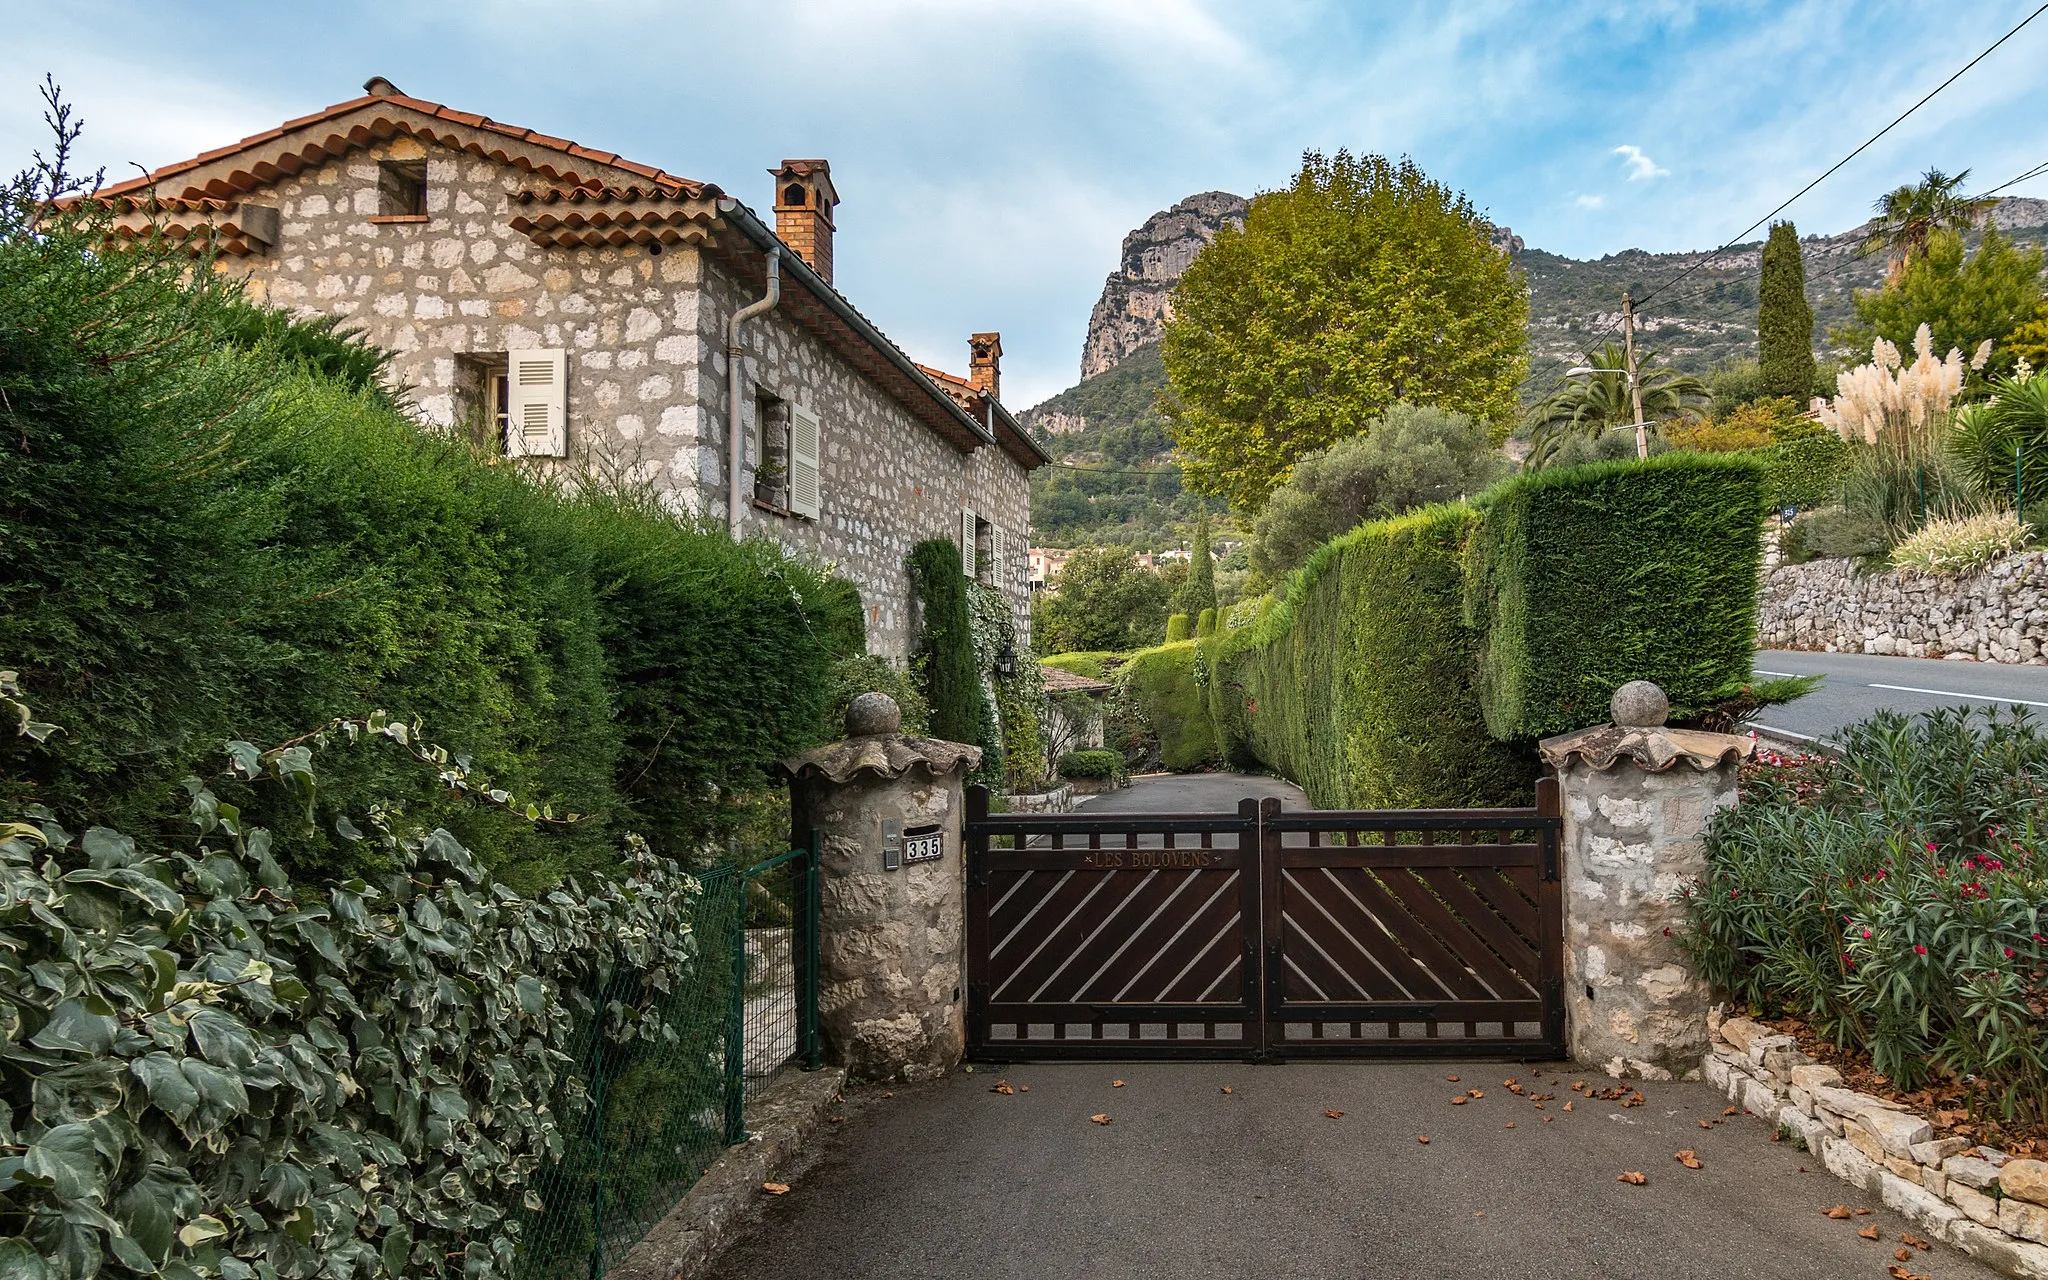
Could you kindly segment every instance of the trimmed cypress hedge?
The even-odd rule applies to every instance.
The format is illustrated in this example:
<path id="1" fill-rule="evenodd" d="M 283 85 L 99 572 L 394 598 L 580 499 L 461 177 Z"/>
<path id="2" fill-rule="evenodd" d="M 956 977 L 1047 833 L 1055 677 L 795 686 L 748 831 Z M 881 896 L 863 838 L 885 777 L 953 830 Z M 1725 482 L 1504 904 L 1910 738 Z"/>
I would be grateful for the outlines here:
<path id="1" fill-rule="evenodd" d="M 1162 767 L 1176 771 L 1196 770 L 1220 761 L 1220 748 L 1203 683 L 1199 643 L 1185 640 L 1136 652 L 1114 676 L 1123 710 L 1134 715 L 1157 742 Z"/>
<path id="2" fill-rule="evenodd" d="M 961 552 L 952 539 L 937 537 L 916 544 L 909 558 L 909 573 L 919 606 L 920 628 L 918 643 L 933 735 L 939 739 L 981 745 L 985 757 L 976 779 L 993 778 L 993 785 L 1000 786 L 1002 775 L 1001 743 L 995 717 L 977 667 L 966 578 L 961 569 Z"/>
<path id="3" fill-rule="evenodd" d="M 1451 807 L 1525 802 L 1534 771 L 1525 751 L 1492 741 L 1484 729 L 1474 688 L 1474 635 L 1462 619 L 1462 550 L 1479 517 L 1470 506 L 1431 507 L 1396 519 L 1367 524 L 1319 549 L 1297 575 L 1286 599 L 1215 645 L 1214 718 L 1239 755 L 1249 754 L 1300 783 L 1321 808 Z"/>
<path id="4" fill-rule="evenodd" d="M 818 739 L 833 652 L 853 642 L 844 599 L 817 570 L 761 542 L 736 545 L 720 531 L 678 520 L 649 495 L 608 496 L 551 486 L 424 429 L 381 396 L 310 370 L 288 320 L 248 336 L 248 309 L 230 285 L 179 256 L 98 253 L 98 232 L 25 228 L 12 205 L 0 219 L 0 489 L 0 665 L 19 669 L 34 705 L 64 732 L 48 747 L 0 734 L 0 803 L 46 805 L 72 821 L 149 834 L 182 794 L 181 777 L 211 772 L 225 739 L 280 743 L 339 717 L 423 718 L 428 733 L 499 786 L 583 820 L 539 825 L 465 803 L 372 753 L 347 753 L 324 772 L 315 832 L 292 842 L 290 872 L 307 877 L 354 874 L 370 854 L 332 834 L 335 813 L 400 802 L 420 824 L 446 826 L 507 881 L 528 890 L 552 887 L 568 871 L 614 867 L 621 833 L 638 830 L 663 854 L 692 862 L 743 819 L 735 798 L 765 785 L 765 765 Z M 261 796 L 234 796 L 249 822 L 298 827 Z"/>
<path id="5" fill-rule="evenodd" d="M 1466 559 L 1465 619 L 1479 634 L 1477 691 L 1488 731 L 1501 740 L 1532 739 L 1601 722 L 1614 689 L 1632 679 L 1659 683 L 1680 713 L 1732 697 L 1749 681 L 1754 643 L 1766 471 L 1757 461 L 1737 455 L 1676 452 L 1643 461 L 1611 462 L 1525 474 L 1484 496 Z"/>
<path id="6" fill-rule="evenodd" d="M 1190 617 L 1187 613 L 1179 612 L 1169 615 L 1166 625 L 1165 644 L 1175 644 L 1192 638 L 1192 629 Z"/>

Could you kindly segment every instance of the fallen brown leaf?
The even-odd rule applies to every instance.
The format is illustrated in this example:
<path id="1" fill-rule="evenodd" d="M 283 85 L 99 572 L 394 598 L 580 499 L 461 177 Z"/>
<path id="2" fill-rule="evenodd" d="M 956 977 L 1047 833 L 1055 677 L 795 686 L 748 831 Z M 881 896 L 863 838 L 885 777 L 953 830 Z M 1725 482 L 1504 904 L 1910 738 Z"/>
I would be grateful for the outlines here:
<path id="1" fill-rule="evenodd" d="M 1856 1233 L 1861 1237 L 1870 1240 L 1876 1240 L 1880 1238 L 1880 1233 L 1874 1224 L 1861 1229 Z"/>
<path id="2" fill-rule="evenodd" d="M 1101 1125 L 1109 1125 L 1112 1118 L 1105 1113 L 1096 1113 L 1090 1117 L 1091 1122 Z"/>
<path id="3" fill-rule="evenodd" d="M 1773 1132 L 1770 1137 L 1770 1141 L 1774 1143 L 1783 1142 L 1785 1135 L 1784 1131 L 1781 1129 Z"/>
<path id="4" fill-rule="evenodd" d="M 1019 1092 L 1028 1092 L 1030 1087 L 1027 1085 L 1019 1085 L 1017 1088 Z"/>
<path id="5" fill-rule="evenodd" d="M 1849 1219 L 1853 1215 L 1845 1205 L 1837 1205 L 1823 1211 L 1824 1215 L 1832 1219 L 1840 1220 Z"/>
<path id="6" fill-rule="evenodd" d="M 778 1196 L 787 1194 L 790 1189 L 789 1185 L 776 1182 L 764 1182 L 761 1186 L 762 1191 L 768 1194 Z"/>
<path id="7" fill-rule="evenodd" d="M 1551 1116 L 1545 1116 L 1544 1119 L 1545 1123 L 1549 1123 L 1553 1122 L 1555 1117 Z"/>
<path id="8" fill-rule="evenodd" d="M 1676 1152 L 1674 1157 L 1680 1164 L 1689 1169 L 1697 1170 L 1703 1167 L 1702 1163 L 1693 1149 L 1683 1149 Z"/>
<path id="9" fill-rule="evenodd" d="M 1429 1145 L 1431 1141 L 1430 1137 L 1427 1135 L 1418 1135 L 1417 1140 L 1420 1145 Z"/>
<path id="10" fill-rule="evenodd" d="M 1225 1086 L 1221 1088 L 1221 1093 L 1228 1095 L 1233 1094 L 1234 1090 L 1231 1086 Z"/>
<path id="11" fill-rule="evenodd" d="M 1646 1175 L 1638 1171 L 1626 1171 L 1617 1176 L 1617 1181 L 1636 1186 L 1644 1186 L 1647 1182 Z"/>
<path id="12" fill-rule="evenodd" d="M 1482 1099 L 1484 1096 L 1484 1091 L 1477 1089 L 1468 1090 L 1468 1095 L 1474 1099 Z"/>
<path id="13" fill-rule="evenodd" d="M 1000 1080 L 994 1085 L 990 1087 L 990 1092 L 1006 1096 L 1013 1095 L 1017 1090 L 1006 1081 Z"/>
<path id="14" fill-rule="evenodd" d="M 1346 1114 L 1341 1110 L 1327 1110 L 1323 1113 L 1327 1118 L 1336 1119 L 1341 1119 Z"/>
<path id="15" fill-rule="evenodd" d="M 1562 1110 L 1566 1112 L 1571 1112 L 1573 1109 L 1574 1103 L 1569 1100 L 1564 1103 Z M 1538 1104 L 1539 1108 L 1542 1104 Z"/>
<path id="16" fill-rule="evenodd" d="M 1873 1213 L 1873 1210 L 1866 1208 L 1859 1208 L 1855 1210 L 1856 1216 L 1867 1216 Z"/>
<path id="17" fill-rule="evenodd" d="M 1460 1082 L 1460 1076 L 1456 1075 L 1449 1075 L 1445 1078 L 1450 1082 Z"/>
<path id="18" fill-rule="evenodd" d="M 1922 1251 L 1931 1250 L 1931 1242 L 1908 1233 L 1902 1233 L 1901 1239 L 1903 1243 Z"/>
<path id="19" fill-rule="evenodd" d="M 885 1091 L 879 1096 L 884 1099 L 890 1099 L 894 1096 L 893 1091 Z"/>
<path id="20" fill-rule="evenodd" d="M 1698 1127 L 1705 1129 L 1711 1129 L 1712 1124 L 1709 1120 L 1701 1119 L 1697 1121 Z"/>
<path id="21" fill-rule="evenodd" d="M 1514 1129 L 1516 1126 L 1516 1122 L 1510 1121 L 1503 1126 L 1507 1129 Z"/>
<path id="22" fill-rule="evenodd" d="M 1114 1088 L 1120 1088 L 1125 1087 L 1125 1081 L 1120 1079 L 1116 1079 L 1111 1081 L 1111 1086 Z"/>
<path id="23" fill-rule="evenodd" d="M 1469 1099 L 1466 1095 L 1460 1095 L 1455 1097 L 1451 1101 L 1451 1105 L 1464 1105 L 1468 1103 Z"/>
<path id="24" fill-rule="evenodd" d="M 1902 1247 L 1895 1250 L 1894 1255 L 1895 1260 L 1902 1262 L 1910 1260 L 1913 1255 L 1913 1251 L 1908 1248 Z"/>
<path id="25" fill-rule="evenodd" d="M 1725 1117 L 1738 1115 L 1740 1111 L 1739 1107 L 1731 1106 L 1723 1111 L 1721 1115 Z"/>

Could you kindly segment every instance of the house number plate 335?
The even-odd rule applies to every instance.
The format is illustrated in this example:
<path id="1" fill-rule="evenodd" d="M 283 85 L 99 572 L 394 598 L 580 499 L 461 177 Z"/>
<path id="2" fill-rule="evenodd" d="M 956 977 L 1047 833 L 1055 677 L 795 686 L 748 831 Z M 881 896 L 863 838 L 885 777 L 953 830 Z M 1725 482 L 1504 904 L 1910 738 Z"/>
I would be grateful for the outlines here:
<path id="1" fill-rule="evenodd" d="M 907 834 L 904 840 L 904 863 L 914 863 L 940 860 L 943 852 L 943 832 Z"/>

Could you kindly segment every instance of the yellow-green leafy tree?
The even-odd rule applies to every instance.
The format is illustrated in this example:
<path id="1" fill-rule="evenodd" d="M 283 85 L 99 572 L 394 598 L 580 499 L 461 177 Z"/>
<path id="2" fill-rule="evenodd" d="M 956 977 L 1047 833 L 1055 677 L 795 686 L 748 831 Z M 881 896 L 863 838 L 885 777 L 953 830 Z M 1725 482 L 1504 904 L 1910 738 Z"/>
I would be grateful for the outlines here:
<path id="1" fill-rule="evenodd" d="M 1242 230 L 1228 227 L 1192 262 L 1175 291 L 1162 349 L 1170 384 L 1162 402 L 1189 487 L 1253 510 L 1285 478 L 1296 458 L 1365 431 L 1370 420 L 1401 400 L 1469 414 L 1505 433 L 1516 410 L 1516 387 L 1524 372 L 1528 303 L 1525 287 L 1494 239 L 1494 229 L 1462 195 L 1431 179 L 1410 161 L 1340 151 L 1330 157 L 1310 151 L 1289 187 L 1253 198 Z"/>

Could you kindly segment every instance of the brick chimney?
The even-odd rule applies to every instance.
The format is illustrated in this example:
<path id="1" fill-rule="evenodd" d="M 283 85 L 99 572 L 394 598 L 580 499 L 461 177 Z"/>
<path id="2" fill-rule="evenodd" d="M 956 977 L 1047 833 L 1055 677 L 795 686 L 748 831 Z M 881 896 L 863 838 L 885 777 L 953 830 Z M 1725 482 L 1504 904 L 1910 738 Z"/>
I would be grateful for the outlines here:
<path id="1" fill-rule="evenodd" d="M 969 382 L 978 389 L 985 392 L 992 398 L 999 400 L 1001 343 L 998 331 L 970 334 L 970 363 Z"/>
<path id="2" fill-rule="evenodd" d="M 829 284 L 833 277 L 833 208 L 840 201 L 830 177 L 830 163 L 823 159 L 786 159 L 772 172 L 776 182 L 774 207 L 777 234 L 799 257 Z"/>

